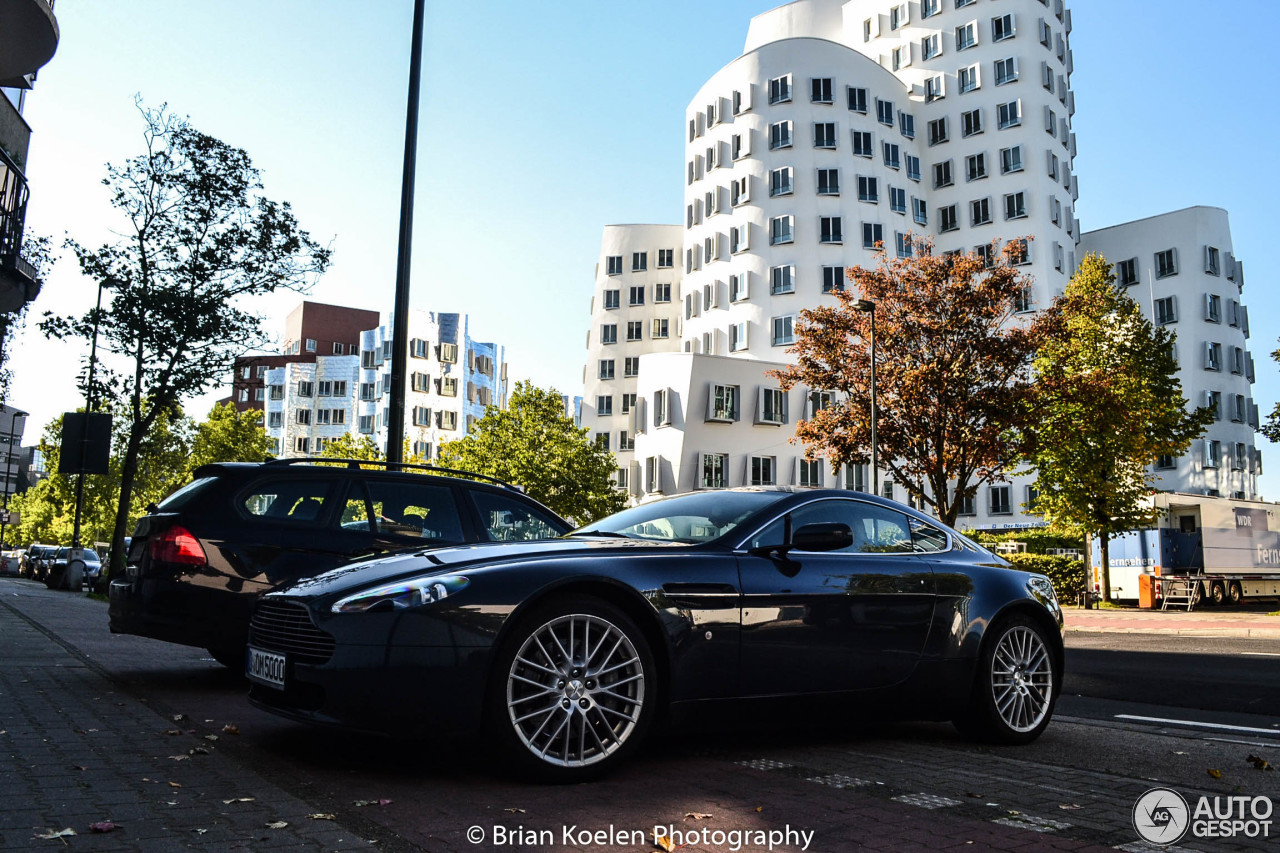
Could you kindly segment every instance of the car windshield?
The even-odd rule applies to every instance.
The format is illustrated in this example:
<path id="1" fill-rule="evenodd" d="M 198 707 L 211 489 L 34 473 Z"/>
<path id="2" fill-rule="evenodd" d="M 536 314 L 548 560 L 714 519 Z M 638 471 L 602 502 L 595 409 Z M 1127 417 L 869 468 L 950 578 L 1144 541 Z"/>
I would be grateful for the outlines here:
<path id="1" fill-rule="evenodd" d="M 734 529 L 746 519 L 769 505 L 786 497 L 786 493 L 770 491 L 708 491 L 687 494 L 644 504 L 619 512 L 574 531 L 571 536 L 597 536 L 614 535 L 632 538 L 689 543 L 707 542 L 721 537 Z"/>

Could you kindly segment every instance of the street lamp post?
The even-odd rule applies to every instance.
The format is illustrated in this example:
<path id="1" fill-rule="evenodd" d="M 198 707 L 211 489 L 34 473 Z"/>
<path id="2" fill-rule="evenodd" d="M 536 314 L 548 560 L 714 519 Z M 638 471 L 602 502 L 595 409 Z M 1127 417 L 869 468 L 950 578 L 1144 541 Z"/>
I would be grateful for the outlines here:
<path id="1" fill-rule="evenodd" d="M 870 429 L 871 461 L 873 485 L 873 493 L 879 494 L 878 459 L 878 452 L 876 431 L 877 413 L 876 360 L 875 315 L 876 303 L 865 299 L 861 299 L 851 303 L 856 310 L 870 313 Z"/>
<path id="2" fill-rule="evenodd" d="M 97 302 L 95 306 L 87 382 L 86 401 L 86 413 L 96 412 L 97 398 L 95 391 L 96 350 L 98 339 L 103 289 L 116 286 L 117 281 L 104 279 L 98 282 Z M 77 476 L 73 528 L 72 549 L 81 548 L 81 529 L 84 495 L 85 465 L 86 449 L 89 438 L 87 423 L 79 441 L 78 466 L 80 472 Z"/>
<path id="3" fill-rule="evenodd" d="M 19 417 L 24 418 L 24 429 L 27 413 L 14 409 L 11 414 L 11 420 L 6 457 L 6 468 L 3 498 L 3 512 L 0 516 L 0 549 L 6 545 L 6 529 L 9 522 L 8 503 L 11 490 L 9 481 L 12 475 L 13 449 L 16 432 L 16 422 Z"/>

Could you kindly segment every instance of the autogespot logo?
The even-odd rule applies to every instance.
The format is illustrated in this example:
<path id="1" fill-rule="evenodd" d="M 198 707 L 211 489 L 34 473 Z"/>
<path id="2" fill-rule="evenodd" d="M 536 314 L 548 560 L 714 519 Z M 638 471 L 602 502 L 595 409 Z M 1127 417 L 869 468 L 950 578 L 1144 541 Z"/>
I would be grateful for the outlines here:
<path id="1" fill-rule="evenodd" d="M 1132 819 L 1135 830 L 1142 839 L 1153 844 L 1167 845 L 1178 842 L 1188 830 L 1190 811 L 1186 801 L 1178 792 L 1164 788 L 1153 788 L 1142 795 L 1133 806 Z"/>

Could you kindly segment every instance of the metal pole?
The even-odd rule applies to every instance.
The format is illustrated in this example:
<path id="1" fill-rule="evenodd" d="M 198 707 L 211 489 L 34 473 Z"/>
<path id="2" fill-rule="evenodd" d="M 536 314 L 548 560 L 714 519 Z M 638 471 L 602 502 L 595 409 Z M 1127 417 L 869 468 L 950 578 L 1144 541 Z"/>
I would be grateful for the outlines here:
<path id="1" fill-rule="evenodd" d="M 6 542 L 6 529 L 8 525 L 8 503 L 10 492 L 9 481 L 12 475 L 13 445 L 16 429 L 16 421 L 18 417 L 25 417 L 27 414 L 15 409 L 11 416 L 11 426 L 9 434 L 8 453 L 6 460 L 6 474 L 3 498 L 3 513 L 0 517 L 0 549 L 3 549 Z"/>
<path id="2" fill-rule="evenodd" d="M 870 340 L 871 356 L 870 387 L 870 434 L 873 487 L 873 493 L 879 495 L 878 449 L 876 432 L 877 412 L 876 361 L 875 316 L 875 303 L 872 301 L 870 310 L 871 328 Z"/>
<path id="3" fill-rule="evenodd" d="M 393 319 L 391 384 L 390 388 L 386 456 L 388 462 L 402 462 L 403 458 L 409 305 L 410 287 L 410 270 L 420 84 L 424 10 L 425 0 L 415 0 L 406 123 L 397 275 Z"/>
<path id="4" fill-rule="evenodd" d="M 85 461 L 88 438 L 88 425 L 86 421 L 79 444 L 77 484 L 76 485 L 72 548 L 78 550 L 81 546 L 81 529 L 84 497 Z M 100 281 L 98 285 L 97 301 L 94 314 L 93 329 L 86 396 L 86 413 L 95 412 L 96 396 L 94 390 L 97 346 L 102 297 L 104 282 Z"/>

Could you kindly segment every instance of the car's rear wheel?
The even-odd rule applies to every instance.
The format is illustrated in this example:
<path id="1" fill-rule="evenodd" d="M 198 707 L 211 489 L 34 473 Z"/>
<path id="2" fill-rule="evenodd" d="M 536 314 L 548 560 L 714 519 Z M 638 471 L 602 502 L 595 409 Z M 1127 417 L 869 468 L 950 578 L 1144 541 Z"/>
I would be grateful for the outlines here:
<path id="1" fill-rule="evenodd" d="M 653 655 L 641 631 L 622 610 L 600 599 L 576 597 L 552 602 L 520 621 L 498 655 L 489 694 L 490 728 L 498 748 L 523 775 L 554 782 L 577 782 L 610 771 L 640 744 L 652 720 L 658 696 Z"/>
<path id="2" fill-rule="evenodd" d="M 965 735 L 994 743 L 1021 744 L 1035 740 L 1049 724 L 1061 685 L 1061 678 L 1046 630 L 1026 616 L 1014 615 L 996 625 L 980 654 L 970 704 L 966 712 L 954 722 Z"/>

